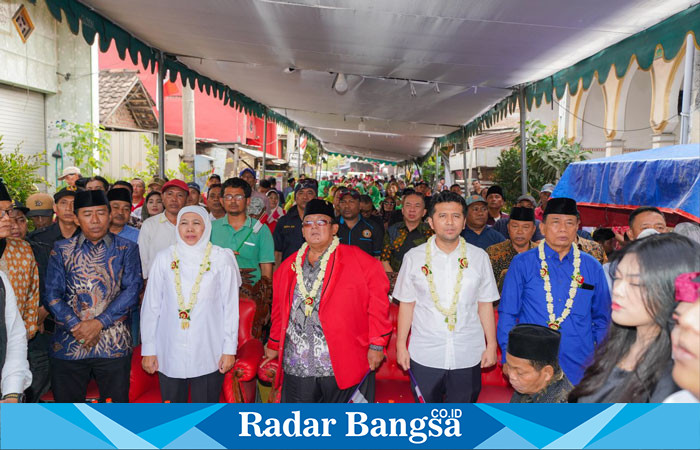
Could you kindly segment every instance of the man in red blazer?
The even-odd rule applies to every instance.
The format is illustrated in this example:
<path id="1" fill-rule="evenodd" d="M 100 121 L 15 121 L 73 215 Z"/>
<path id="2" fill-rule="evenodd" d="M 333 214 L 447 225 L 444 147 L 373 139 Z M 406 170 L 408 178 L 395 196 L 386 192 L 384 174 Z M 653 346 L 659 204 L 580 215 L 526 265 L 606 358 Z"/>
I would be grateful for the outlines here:
<path id="1" fill-rule="evenodd" d="M 374 401 L 374 371 L 382 362 L 392 328 L 388 315 L 389 307 L 388 293 L 389 283 L 381 263 L 357 247 L 339 244 L 333 206 L 324 200 L 314 199 L 306 205 L 302 222 L 302 230 L 306 243 L 282 263 L 275 272 L 270 336 L 266 349 L 266 360 L 278 359 L 280 369 L 275 380 L 276 387 L 282 386 L 281 402 L 348 402 L 358 390 L 370 403 Z"/>

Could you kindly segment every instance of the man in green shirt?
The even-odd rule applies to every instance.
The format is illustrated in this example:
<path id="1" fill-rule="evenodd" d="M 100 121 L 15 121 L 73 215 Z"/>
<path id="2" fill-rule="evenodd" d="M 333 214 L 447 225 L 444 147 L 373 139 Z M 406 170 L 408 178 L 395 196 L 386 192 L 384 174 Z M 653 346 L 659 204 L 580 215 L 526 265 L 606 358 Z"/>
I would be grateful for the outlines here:
<path id="1" fill-rule="evenodd" d="M 253 285 L 263 276 L 271 279 L 274 261 L 274 245 L 272 236 L 268 227 L 247 216 L 246 211 L 250 201 L 252 190 L 249 184 L 241 178 L 231 178 L 223 182 L 221 200 L 227 214 L 212 223 L 211 242 L 216 245 L 233 250 L 244 281 Z M 249 274 L 244 269 L 253 269 Z"/>

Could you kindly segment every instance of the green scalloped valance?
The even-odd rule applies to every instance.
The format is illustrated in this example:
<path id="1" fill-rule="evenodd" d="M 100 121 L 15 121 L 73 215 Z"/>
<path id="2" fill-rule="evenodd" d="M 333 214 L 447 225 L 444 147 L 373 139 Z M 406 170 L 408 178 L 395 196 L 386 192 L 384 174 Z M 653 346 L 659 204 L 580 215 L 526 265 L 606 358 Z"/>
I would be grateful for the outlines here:
<path id="1" fill-rule="evenodd" d="M 92 45 L 97 37 L 100 51 L 105 52 L 109 49 L 113 39 L 120 58 L 124 61 L 128 55 L 133 65 L 138 65 L 139 59 L 145 70 L 155 71 L 161 50 L 148 46 L 125 30 L 76 0 L 44 0 L 51 14 L 59 22 L 63 22 L 63 17 L 72 33 L 76 35 L 80 33 L 88 44 Z M 219 98 L 227 105 L 247 114 L 262 118 L 266 116 L 270 120 L 312 140 L 322 147 L 322 143 L 312 134 L 288 118 L 226 85 L 202 75 L 175 59 L 166 55 L 164 66 L 169 72 L 169 80 L 175 82 L 179 76 L 183 84 Z M 35 4 L 37 0 L 28 0 Z"/>
<path id="2" fill-rule="evenodd" d="M 375 162 L 382 164 L 395 166 L 399 163 L 397 162 L 384 160 L 371 158 L 361 157 L 354 155 L 349 155 L 341 153 L 335 152 L 330 152 L 324 151 L 325 154 L 336 156 L 340 156 L 357 159 L 362 161 Z"/>
<path id="3" fill-rule="evenodd" d="M 686 37 L 689 33 L 694 36 L 696 47 L 700 48 L 698 38 L 700 34 L 700 3 L 615 44 L 548 77 L 525 85 L 525 99 L 528 111 L 532 109 L 533 103 L 539 108 L 543 98 L 550 104 L 553 94 L 560 100 L 568 87 L 570 94 L 576 94 L 580 84 L 584 91 L 588 89 L 595 75 L 601 84 L 605 82 L 614 65 L 616 77 L 621 78 L 626 74 L 634 57 L 641 69 L 648 70 L 654 60 L 657 48 L 661 47 L 665 60 L 674 59 L 684 46 Z M 518 93 L 515 92 L 492 107 L 486 112 L 451 134 L 436 139 L 435 144 L 441 146 L 462 141 L 477 134 L 505 116 L 506 112 L 513 112 L 518 102 Z"/>

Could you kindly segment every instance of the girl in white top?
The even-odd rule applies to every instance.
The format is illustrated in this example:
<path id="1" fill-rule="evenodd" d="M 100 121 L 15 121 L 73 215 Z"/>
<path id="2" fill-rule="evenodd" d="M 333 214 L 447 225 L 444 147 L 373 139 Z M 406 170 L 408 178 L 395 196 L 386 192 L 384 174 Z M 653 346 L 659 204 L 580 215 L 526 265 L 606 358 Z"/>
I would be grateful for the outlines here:
<path id="1" fill-rule="evenodd" d="M 159 372 L 162 401 L 188 402 L 188 386 L 191 391 L 191 401 L 197 403 L 214 403 L 218 401 L 224 375 L 234 366 L 238 338 L 240 274 L 233 252 L 210 243 L 211 224 L 207 211 L 199 206 L 187 206 L 178 213 L 176 229 L 177 243 L 158 253 L 150 271 L 141 311 L 142 366 L 147 373 Z"/>

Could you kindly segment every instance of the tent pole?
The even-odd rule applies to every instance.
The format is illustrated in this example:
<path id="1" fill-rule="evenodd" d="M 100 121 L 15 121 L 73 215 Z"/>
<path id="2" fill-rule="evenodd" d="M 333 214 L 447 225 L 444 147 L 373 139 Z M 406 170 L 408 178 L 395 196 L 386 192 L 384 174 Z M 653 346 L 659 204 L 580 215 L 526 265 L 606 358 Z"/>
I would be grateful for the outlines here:
<path id="1" fill-rule="evenodd" d="M 163 53 L 159 52 L 158 56 L 157 97 L 158 121 L 158 176 L 163 179 L 165 178 L 165 149 L 164 118 L 164 100 L 163 85 L 165 76 L 164 57 Z"/>
<path id="2" fill-rule="evenodd" d="M 467 179 L 467 156 L 468 142 L 465 138 L 463 145 L 463 170 L 462 170 L 464 182 L 464 193 L 465 199 L 469 194 L 469 182 L 472 181 Z"/>
<path id="3" fill-rule="evenodd" d="M 441 156 L 439 146 L 435 146 L 435 159 L 436 157 L 435 164 L 435 178 L 433 182 L 432 188 L 435 189 L 437 185 L 437 183 L 440 177 Z"/>
<path id="4" fill-rule="evenodd" d="M 266 178 L 266 157 L 267 153 L 268 139 L 267 134 L 268 136 L 268 119 L 266 114 L 264 117 L 264 122 L 263 145 L 263 155 L 261 177 L 260 179 L 262 180 Z"/>
<path id="5" fill-rule="evenodd" d="M 301 133 L 299 136 L 299 141 L 297 144 L 298 165 L 297 175 L 297 179 L 299 178 L 302 173 L 302 171 L 301 148 L 300 142 L 301 140 Z"/>
<path id="6" fill-rule="evenodd" d="M 692 89 L 693 70 L 695 49 L 693 43 L 693 36 L 689 33 L 686 37 L 686 50 L 684 65 L 684 72 L 683 91 L 682 102 L 681 121 L 680 144 L 689 144 L 690 124 L 690 108 Z"/>
<path id="7" fill-rule="evenodd" d="M 526 143 L 527 145 L 526 126 L 526 111 L 524 87 L 521 87 L 519 93 L 520 126 L 521 150 L 521 194 L 524 195 L 528 193 L 527 156 L 527 150 Z"/>

